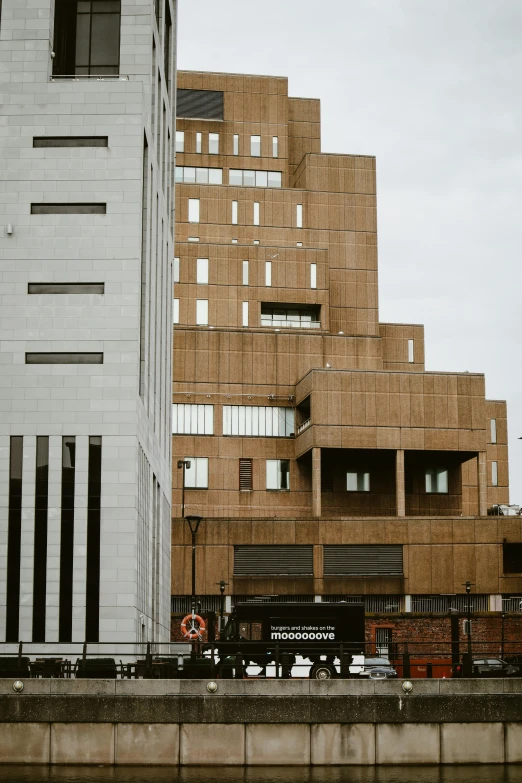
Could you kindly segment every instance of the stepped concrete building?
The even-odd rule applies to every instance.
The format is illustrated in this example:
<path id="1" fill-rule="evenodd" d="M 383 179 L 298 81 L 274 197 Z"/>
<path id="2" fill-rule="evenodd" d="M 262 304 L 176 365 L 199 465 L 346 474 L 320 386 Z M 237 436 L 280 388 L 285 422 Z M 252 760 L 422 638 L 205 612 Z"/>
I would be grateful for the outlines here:
<path id="1" fill-rule="evenodd" d="M 0 30 L 3 118 L 0 129 L 2 168 L 0 251 L 0 638 L 4 652 L 14 642 L 33 643 L 32 650 L 66 650 L 66 643 L 165 641 L 169 633 L 171 478 L 170 396 L 172 344 L 171 313 L 176 0 L 2 0 Z"/>
<path id="2" fill-rule="evenodd" d="M 204 607 L 219 607 L 219 580 L 225 580 L 231 599 L 364 600 L 368 610 L 376 613 L 466 609 L 465 581 L 473 583 L 473 608 L 494 611 L 522 591 L 522 543 L 520 519 L 487 516 L 491 505 L 508 502 L 506 403 L 486 399 L 484 375 L 472 373 L 425 372 L 423 326 L 379 322 L 375 160 L 372 156 L 322 153 L 319 100 L 288 97 L 287 78 L 188 72 L 178 73 L 174 317 L 172 613 L 187 611 L 191 589 L 190 534 L 181 515 L 202 516 L 198 536 L 196 589 Z M 381 638 L 390 638 L 385 622 Z"/>

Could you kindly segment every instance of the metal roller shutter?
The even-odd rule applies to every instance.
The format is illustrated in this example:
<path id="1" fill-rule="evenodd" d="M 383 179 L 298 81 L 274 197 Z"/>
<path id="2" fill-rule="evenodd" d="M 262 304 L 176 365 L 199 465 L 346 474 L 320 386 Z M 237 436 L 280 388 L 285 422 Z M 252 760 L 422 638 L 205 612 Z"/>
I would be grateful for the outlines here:
<path id="1" fill-rule="evenodd" d="M 403 545 L 324 545 L 324 576 L 345 575 L 362 575 L 366 576 L 377 575 L 403 575 Z"/>
<path id="2" fill-rule="evenodd" d="M 313 545 L 268 546 L 234 546 L 234 576 L 251 575 L 300 575 L 313 576 Z"/>
<path id="3" fill-rule="evenodd" d="M 204 90 L 181 89 L 177 89 L 177 97 L 176 116 L 182 118 L 192 118 L 224 120 L 224 94 L 222 91 Z"/>

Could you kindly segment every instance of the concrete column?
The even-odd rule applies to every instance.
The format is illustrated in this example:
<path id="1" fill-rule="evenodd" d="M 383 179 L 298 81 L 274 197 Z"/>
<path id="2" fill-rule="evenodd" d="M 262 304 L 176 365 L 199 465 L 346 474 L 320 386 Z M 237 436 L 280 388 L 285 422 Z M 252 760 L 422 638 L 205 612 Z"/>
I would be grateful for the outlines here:
<path id="1" fill-rule="evenodd" d="M 478 453 L 477 466 L 478 464 L 478 493 L 479 515 L 481 517 L 487 517 L 487 469 L 486 452 L 482 451 Z"/>
<path id="2" fill-rule="evenodd" d="M 399 517 L 405 517 L 405 480 L 404 457 L 404 450 L 399 448 L 396 452 L 396 515 Z"/>
<path id="3" fill-rule="evenodd" d="M 312 513 L 314 517 L 321 517 L 321 449 L 316 447 L 312 448 Z"/>

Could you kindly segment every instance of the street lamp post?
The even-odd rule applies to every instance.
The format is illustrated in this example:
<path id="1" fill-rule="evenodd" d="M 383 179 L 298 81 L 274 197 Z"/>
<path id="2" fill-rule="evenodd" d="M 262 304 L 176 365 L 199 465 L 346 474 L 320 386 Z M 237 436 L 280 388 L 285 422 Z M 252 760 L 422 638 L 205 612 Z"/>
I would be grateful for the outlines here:
<path id="1" fill-rule="evenodd" d="M 192 572 L 191 595 L 191 600 L 192 614 L 195 615 L 196 603 L 196 536 L 202 517 L 193 515 L 188 515 L 185 519 L 189 526 L 192 540 Z"/>
<path id="2" fill-rule="evenodd" d="M 220 620 L 219 629 L 221 634 L 224 628 L 224 619 L 225 597 L 225 589 L 228 583 L 227 583 L 222 578 L 219 583 L 220 593 L 221 597 L 220 604 Z"/>
<path id="3" fill-rule="evenodd" d="M 470 677 L 473 673 L 472 650 L 471 618 L 472 614 L 471 591 L 472 584 L 470 581 L 466 581 L 465 586 L 466 593 L 468 597 L 467 608 L 467 649 L 466 662 L 464 666 L 464 675 Z"/>
<path id="4" fill-rule="evenodd" d="M 191 461 L 186 459 L 182 460 L 178 460 L 177 464 L 177 468 L 182 470 L 182 494 L 181 513 L 181 517 L 184 518 L 185 516 L 185 473 L 186 469 L 191 467 Z"/>

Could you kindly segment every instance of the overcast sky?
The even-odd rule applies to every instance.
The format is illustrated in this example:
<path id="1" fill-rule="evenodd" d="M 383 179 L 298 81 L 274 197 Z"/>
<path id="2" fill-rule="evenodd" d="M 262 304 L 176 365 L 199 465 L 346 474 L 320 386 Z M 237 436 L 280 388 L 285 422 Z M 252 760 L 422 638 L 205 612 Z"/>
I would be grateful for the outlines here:
<path id="1" fill-rule="evenodd" d="M 289 76 L 289 95 L 321 98 L 323 152 L 376 155 L 377 161 L 380 321 L 424 323 L 426 330 L 426 370 L 485 372 L 487 398 L 508 400 L 511 502 L 522 504 L 522 430 L 521 298 L 522 194 L 522 0 L 230 0 L 179 0 L 178 68 L 186 69 Z"/>

